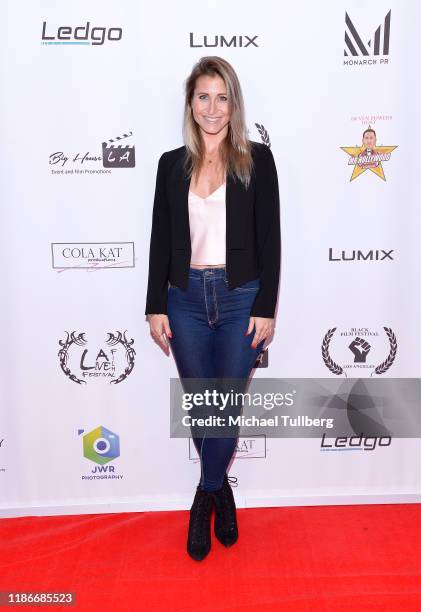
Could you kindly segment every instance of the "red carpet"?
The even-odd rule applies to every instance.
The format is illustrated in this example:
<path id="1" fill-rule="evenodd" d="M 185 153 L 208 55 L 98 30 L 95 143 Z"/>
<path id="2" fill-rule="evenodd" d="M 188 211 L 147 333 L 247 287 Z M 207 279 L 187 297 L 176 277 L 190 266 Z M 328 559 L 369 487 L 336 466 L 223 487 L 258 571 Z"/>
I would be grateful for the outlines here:
<path id="1" fill-rule="evenodd" d="M 392 504 L 250 509 L 238 509 L 240 538 L 232 548 L 226 549 L 213 537 L 211 552 L 203 562 L 192 561 L 185 550 L 188 512 L 182 511 L 0 519 L 1 556 L 0 590 L 65 591 L 76 591 L 76 607 L 54 607 L 26 606 L 28 610 L 131 611 L 210 611 L 233 610 L 241 612 L 282 610 L 300 611 L 333 610 L 420 612 L 421 608 L 421 504 Z"/>

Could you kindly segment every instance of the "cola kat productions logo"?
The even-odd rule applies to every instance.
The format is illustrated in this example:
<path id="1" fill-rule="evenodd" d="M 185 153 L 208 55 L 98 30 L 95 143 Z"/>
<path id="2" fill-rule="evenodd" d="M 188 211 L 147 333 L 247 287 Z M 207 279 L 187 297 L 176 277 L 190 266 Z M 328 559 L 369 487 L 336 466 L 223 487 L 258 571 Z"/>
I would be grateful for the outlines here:
<path id="1" fill-rule="evenodd" d="M 234 453 L 235 459 L 241 459 L 266 458 L 266 434 L 260 434 L 255 436 L 238 436 Z M 196 463 L 199 462 L 199 455 L 191 437 L 187 439 L 189 444 L 188 451 L 188 459 Z"/>
<path id="2" fill-rule="evenodd" d="M 367 24 L 362 23 L 360 18 L 357 29 L 356 22 L 352 20 L 349 14 L 345 12 L 345 37 L 344 54 L 345 58 L 343 61 L 343 66 L 364 66 L 382 64 L 388 64 L 389 58 L 391 15 L 391 10 L 389 10 L 384 19 L 372 33 L 366 38 L 362 32 L 362 28 Z"/>
<path id="3" fill-rule="evenodd" d="M 95 270 L 105 268 L 131 268 L 135 267 L 135 251 L 133 242 L 108 242 L 94 243 L 51 243 L 52 259 L 52 268 L 62 272 L 67 269 L 80 269 Z"/>
<path id="4" fill-rule="evenodd" d="M 349 180 L 352 181 L 368 170 L 376 175 L 382 180 L 386 181 L 384 170 L 382 164 L 389 161 L 392 153 L 397 147 L 397 145 L 387 146 L 383 146 L 377 145 L 377 134 L 370 125 L 362 134 L 362 145 L 340 147 L 348 156 L 348 165 L 354 167 Z"/>
<path id="5" fill-rule="evenodd" d="M 133 370 L 135 362 L 135 351 L 133 347 L 134 340 L 126 338 L 126 332 L 108 333 L 103 343 L 93 342 L 88 342 L 85 332 L 78 333 L 74 331 L 70 333 L 66 332 L 66 337 L 59 341 L 60 348 L 58 355 L 61 370 L 70 380 L 78 384 L 87 384 L 88 380 L 99 379 L 115 385 L 125 380 Z"/>
<path id="6" fill-rule="evenodd" d="M 90 461 L 96 464 L 89 474 L 82 475 L 82 480 L 122 479 L 123 475 L 117 473 L 114 465 L 107 465 L 120 456 L 120 440 L 118 435 L 103 426 L 100 426 L 83 435 L 83 456 Z M 85 429 L 78 429 L 78 436 L 84 433 Z"/>
<path id="7" fill-rule="evenodd" d="M 75 175 L 110 174 L 112 169 L 135 168 L 135 145 L 121 142 L 132 137 L 133 132 L 129 132 L 102 142 L 101 147 L 101 153 L 92 153 L 88 150 L 84 151 L 79 151 L 71 154 L 60 150 L 53 152 L 49 157 L 49 165 L 51 168 L 51 173 L 55 175 Z"/>
<path id="8" fill-rule="evenodd" d="M 352 328 L 348 330 L 339 331 L 335 327 L 328 330 L 323 339 L 321 349 L 324 363 L 331 373 L 338 376 L 343 375 L 347 378 L 347 372 L 355 373 L 355 377 L 362 377 L 362 370 L 370 370 L 370 376 L 385 374 L 394 363 L 397 352 L 397 342 L 395 334 L 391 328 L 383 327 L 381 331 L 364 328 Z"/>

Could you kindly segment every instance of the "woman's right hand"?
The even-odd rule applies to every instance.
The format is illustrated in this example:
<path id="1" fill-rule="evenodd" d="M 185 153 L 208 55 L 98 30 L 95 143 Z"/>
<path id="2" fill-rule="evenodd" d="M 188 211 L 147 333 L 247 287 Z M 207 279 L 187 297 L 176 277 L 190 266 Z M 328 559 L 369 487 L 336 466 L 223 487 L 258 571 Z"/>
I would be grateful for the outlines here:
<path id="1" fill-rule="evenodd" d="M 165 314 L 148 314 L 147 317 L 150 327 L 150 334 L 154 341 L 160 346 L 167 356 L 169 355 L 169 344 L 165 334 L 168 338 L 172 338 L 172 333 L 169 324 L 168 316 Z"/>

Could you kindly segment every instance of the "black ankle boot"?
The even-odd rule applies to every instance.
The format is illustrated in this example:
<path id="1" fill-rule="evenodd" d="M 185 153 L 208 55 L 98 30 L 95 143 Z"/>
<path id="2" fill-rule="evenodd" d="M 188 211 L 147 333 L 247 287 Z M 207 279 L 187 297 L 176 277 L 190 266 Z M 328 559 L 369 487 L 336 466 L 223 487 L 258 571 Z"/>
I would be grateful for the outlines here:
<path id="1" fill-rule="evenodd" d="M 207 555 L 211 547 L 211 539 L 210 524 L 213 505 L 213 498 L 210 492 L 202 490 L 198 484 L 195 496 L 190 512 L 190 516 L 187 545 L 187 551 L 192 558 L 200 561 Z"/>
<path id="2" fill-rule="evenodd" d="M 236 517 L 236 508 L 233 493 L 226 474 L 225 474 L 222 488 L 212 493 L 215 505 L 215 514 L 214 529 L 215 535 L 220 542 L 226 547 L 230 546 L 236 542 L 238 538 L 238 527 Z"/>

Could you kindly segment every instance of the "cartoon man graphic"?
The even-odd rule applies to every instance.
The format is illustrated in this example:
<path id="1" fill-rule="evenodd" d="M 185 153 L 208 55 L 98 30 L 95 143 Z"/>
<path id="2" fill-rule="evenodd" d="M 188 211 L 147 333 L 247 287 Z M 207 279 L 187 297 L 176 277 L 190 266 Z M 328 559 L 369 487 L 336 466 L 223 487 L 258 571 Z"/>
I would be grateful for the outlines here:
<path id="1" fill-rule="evenodd" d="M 354 169 L 350 179 L 350 182 L 368 169 L 384 180 L 386 180 L 382 164 L 382 162 L 390 160 L 391 152 L 398 146 L 376 146 L 377 140 L 377 136 L 375 130 L 370 126 L 363 132 L 362 139 L 362 143 L 361 147 L 341 147 L 349 156 L 348 165 L 354 165 Z"/>

